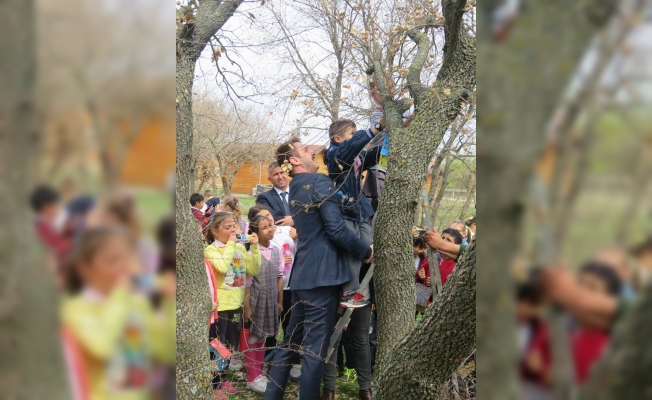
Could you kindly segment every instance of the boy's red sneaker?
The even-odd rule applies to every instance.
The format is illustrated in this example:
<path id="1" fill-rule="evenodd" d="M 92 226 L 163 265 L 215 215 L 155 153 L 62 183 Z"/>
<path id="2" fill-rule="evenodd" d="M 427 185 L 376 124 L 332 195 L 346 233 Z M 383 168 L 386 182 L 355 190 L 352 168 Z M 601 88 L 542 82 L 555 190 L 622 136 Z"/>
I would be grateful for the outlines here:
<path id="1" fill-rule="evenodd" d="M 343 295 L 342 301 L 340 303 L 340 307 L 345 308 L 359 308 L 364 307 L 369 305 L 371 302 L 364 300 L 364 295 L 357 292 L 352 293 Z"/>

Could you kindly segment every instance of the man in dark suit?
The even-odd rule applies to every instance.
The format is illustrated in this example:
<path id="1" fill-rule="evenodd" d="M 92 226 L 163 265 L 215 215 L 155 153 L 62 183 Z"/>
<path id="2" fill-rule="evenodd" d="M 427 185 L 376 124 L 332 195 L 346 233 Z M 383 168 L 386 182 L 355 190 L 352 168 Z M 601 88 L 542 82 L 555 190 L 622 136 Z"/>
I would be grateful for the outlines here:
<path id="1" fill-rule="evenodd" d="M 304 353 L 299 395 L 302 400 L 320 399 L 320 386 L 330 339 L 336 320 L 341 292 L 341 285 L 351 279 L 347 252 L 360 259 L 371 259 L 372 249 L 352 233 L 346 226 L 337 202 L 339 198 L 334 192 L 333 182 L 325 175 L 316 173 L 318 169 L 314 153 L 294 137 L 276 150 L 278 164 L 288 169 L 292 180 L 290 187 L 291 196 L 289 201 L 298 238 L 297 251 L 289 281 L 293 307 L 285 337 L 274 358 L 264 400 L 282 400 L 291 367 L 298 359 L 300 346 Z"/>
<path id="2" fill-rule="evenodd" d="M 268 178 L 274 187 L 270 190 L 260 194 L 257 198 L 256 203 L 266 206 L 270 211 L 274 219 L 276 225 L 287 226 L 294 226 L 291 212 L 289 204 L 289 180 L 287 175 L 275 160 L 268 168 Z"/>

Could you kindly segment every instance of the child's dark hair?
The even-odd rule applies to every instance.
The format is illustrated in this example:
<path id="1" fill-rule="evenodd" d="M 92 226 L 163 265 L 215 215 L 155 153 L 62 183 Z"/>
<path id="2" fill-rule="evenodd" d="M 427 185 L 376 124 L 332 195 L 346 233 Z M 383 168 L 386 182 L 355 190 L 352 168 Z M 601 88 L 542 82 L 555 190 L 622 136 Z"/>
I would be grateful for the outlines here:
<path id="1" fill-rule="evenodd" d="M 53 188 L 49 186 L 45 185 L 40 185 L 34 189 L 30 197 L 30 204 L 32 208 L 35 212 L 40 212 L 45 206 L 59 202 L 59 193 Z"/>
<path id="2" fill-rule="evenodd" d="M 332 139 L 336 136 L 341 136 L 350 128 L 356 129 L 356 125 L 354 121 L 346 119 L 341 119 L 333 122 L 329 127 L 329 138 Z"/>
<path id="3" fill-rule="evenodd" d="M 442 235 L 445 233 L 447 233 L 454 237 L 454 243 L 459 245 L 460 244 L 461 244 L 463 239 L 462 238 L 461 234 L 456 230 L 452 228 L 447 228 L 442 231 Z"/>
<path id="4" fill-rule="evenodd" d="M 265 221 L 269 222 L 269 219 L 266 217 L 261 215 L 257 215 L 250 219 L 249 228 L 248 234 L 254 233 L 258 234 L 259 233 L 259 229 L 258 229 L 260 224 Z"/>
<path id="5" fill-rule="evenodd" d="M 234 213 L 226 212 L 217 212 L 212 215 L 210 219 L 208 224 L 205 229 L 205 241 L 211 245 L 217 238 L 213 234 L 212 230 L 219 227 L 222 223 L 230 219 L 236 223 L 238 223 L 237 218 Z"/>
<path id="6" fill-rule="evenodd" d="M 426 241 L 425 243 L 425 238 L 422 234 L 418 237 L 413 239 L 413 247 L 423 248 L 427 248 Z"/>
<path id="7" fill-rule="evenodd" d="M 133 198 L 122 196 L 117 196 L 108 200 L 106 206 L 107 212 L 114 216 L 119 223 L 125 227 L 134 238 L 138 237 L 140 233 L 140 225 L 136 213 L 135 204 Z"/>
<path id="8" fill-rule="evenodd" d="M 191 205 L 191 206 L 195 206 L 197 202 L 203 201 L 204 199 L 204 198 L 201 194 L 197 193 L 192 193 L 189 200 Z"/>
<path id="9" fill-rule="evenodd" d="M 233 209 L 234 214 L 239 218 L 242 216 L 241 211 L 238 199 L 234 196 L 228 195 L 230 196 L 224 196 L 221 200 L 221 204 L 224 206 L 228 206 L 232 211 Z"/>
<path id="10" fill-rule="evenodd" d="M 115 227 L 106 227 L 91 228 L 80 235 L 70 255 L 63 265 L 63 269 L 65 280 L 65 288 L 71 294 L 77 294 L 82 288 L 84 283 L 77 270 L 79 263 L 91 261 L 98 251 L 105 246 L 108 239 L 112 237 L 121 237 L 126 239 L 126 234 L 123 229 Z"/>
<path id="11" fill-rule="evenodd" d="M 608 294 L 612 296 L 619 296 L 621 289 L 622 283 L 619 277 L 612 267 L 606 264 L 594 261 L 590 261 L 582 266 L 579 272 L 581 274 L 591 274 L 603 280 L 605 284 Z"/>
<path id="12" fill-rule="evenodd" d="M 346 130 L 352 127 L 356 130 L 356 125 L 354 121 L 346 119 L 341 119 L 333 122 L 329 127 L 329 137 L 331 140 L 336 136 L 340 136 L 344 134 Z M 324 151 L 323 156 L 322 155 L 324 164 L 328 165 L 328 159 L 327 155 L 328 151 Z"/>
<path id="13" fill-rule="evenodd" d="M 249 209 L 247 219 L 251 222 L 255 216 L 260 212 L 264 210 L 271 212 L 267 206 L 261 204 L 257 204 Z"/>
<path id="14" fill-rule="evenodd" d="M 159 224 L 156 234 L 161 253 L 161 258 L 159 271 L 161 272 L 169 270 L 176 270 L 176 223 L 174 215 L 170 215 L 162 220 Z"/>
<path id="15" fill-rule="evenodd" d="M 527 302 L 534 305 L 542 304 L 543 294 L 541 288 L 541 279 L 542 269 L 539 267 L 531 267 L 528 271 L 525 280 L 516 284 L 516 301 Z"/>

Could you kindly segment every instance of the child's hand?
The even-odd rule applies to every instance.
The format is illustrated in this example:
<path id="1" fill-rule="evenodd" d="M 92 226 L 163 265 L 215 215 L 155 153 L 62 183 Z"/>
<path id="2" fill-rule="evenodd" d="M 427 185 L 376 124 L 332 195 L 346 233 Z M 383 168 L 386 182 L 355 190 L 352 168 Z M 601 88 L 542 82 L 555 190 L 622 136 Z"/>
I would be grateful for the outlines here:
<path id="1" fill-rule="evenodd" d="M 218 306 L 218 303 L 216 302 L 212 302 L 212 311 L 213 311 L 217 310 Z"/>
<path id="2" fill-rule="evenodd" d="M 295 241 L 297 240 L 297 236 L 296 229 L 293 227 L 291 227 L 290 232 L 289 234 L 291 238 Z"/>
<path id="3" fill-rule="evenodd" d="M 283 313 L 283 305 L 280 301 L 278 304 L 278 314 L 280 317 Z"/>
<path id="4" fill-rule="evenodd" d="M 249 307 L 245 307 L 243 316 L 243 320 L 246 324 L 247 323 L 252 321 L 252 311 Z"/>
<path id="5" fill-rule="evenodd" d="M 172 274 L 166 274 L 162 277 L 162 281 L 160 291 L 162 296 L 168 298 L 176 298 L 176 275 Z"/>
<path id="6" fill-rule="evenodd" d="M 235 232 L 233 233 L 229 236 L 228 242 L 229 241 L 236 242 L 237 240 L 236 235 L 237 233 Z"/>
<path id="7" fill-rule="evenodd" d="M 543 359 L 541 353 L 538 351 L 533 351 L 526 355 L 525 361 L 527 368 L 532 372 L 536 373 L 540 373 L 543 369 Z"/>
<path id="8" fill-rule="evenodd" d="M 423 280 L 424 279 L 426 278 L 425 270 L 424 269 L 420 269 L 418 272 L 418 277 Z"/>
<path id="9" fill-rule="evenodd" d="M 285 255 L 284 258 L 284 262 L 285 264 L 289 264 L 292 263 L 292 256 L 290 255 Z"/>
<path id="10" fill-rule="evenodd" d="M 429 276 L 426 280 L 425 285 L 426 283 L 426 286 L 430 287 L 431 285 L 431 279 Z"/>
<path id="11" fill-rule="evenodd" d="M 371 252 L 371 256 L 367 259 L 363 260 L 363 263 L 366 264 L 370 262 L 373 258 L 374 251 L 373 250 L 373 245 L 374 244 L 370 245 Z"/>
<path id="12" fill-rule="evenodd" d="M 256 233 L 252 233 L 251 235 L 250 244 L 252 246 L 257 246 L 259 242 L 258 241 L 258 237 Z"/>

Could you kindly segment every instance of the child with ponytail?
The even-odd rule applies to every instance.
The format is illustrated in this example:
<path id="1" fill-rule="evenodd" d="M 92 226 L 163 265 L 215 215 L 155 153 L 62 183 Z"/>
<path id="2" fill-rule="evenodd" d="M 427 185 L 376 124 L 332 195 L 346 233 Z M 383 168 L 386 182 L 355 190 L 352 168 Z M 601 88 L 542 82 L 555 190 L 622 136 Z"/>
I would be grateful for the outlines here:
<path id="1" fill-rule="evenodd" d="M 262 256 L 262 263 L 259 275 L 248 278 L 244 304 L 244 321 L 251 324 L 250 333 L 248 344 L 249 348 L 245 354 L 245 363 L 247 370 L 247 387 L 254 392 L 264 393 L 269 380 L 262 373 L 265 355 L 264 345 L 267 338 L 275 336 L 278 332 L 279 316 L 283 310 L 283 277 L 285 262 L 280 249 L 271 243 L 276 229 L 273 222 L 265 216 L 259 215 L 250 220 L 249 233 L 258 235 L 259 245 Z"/>

